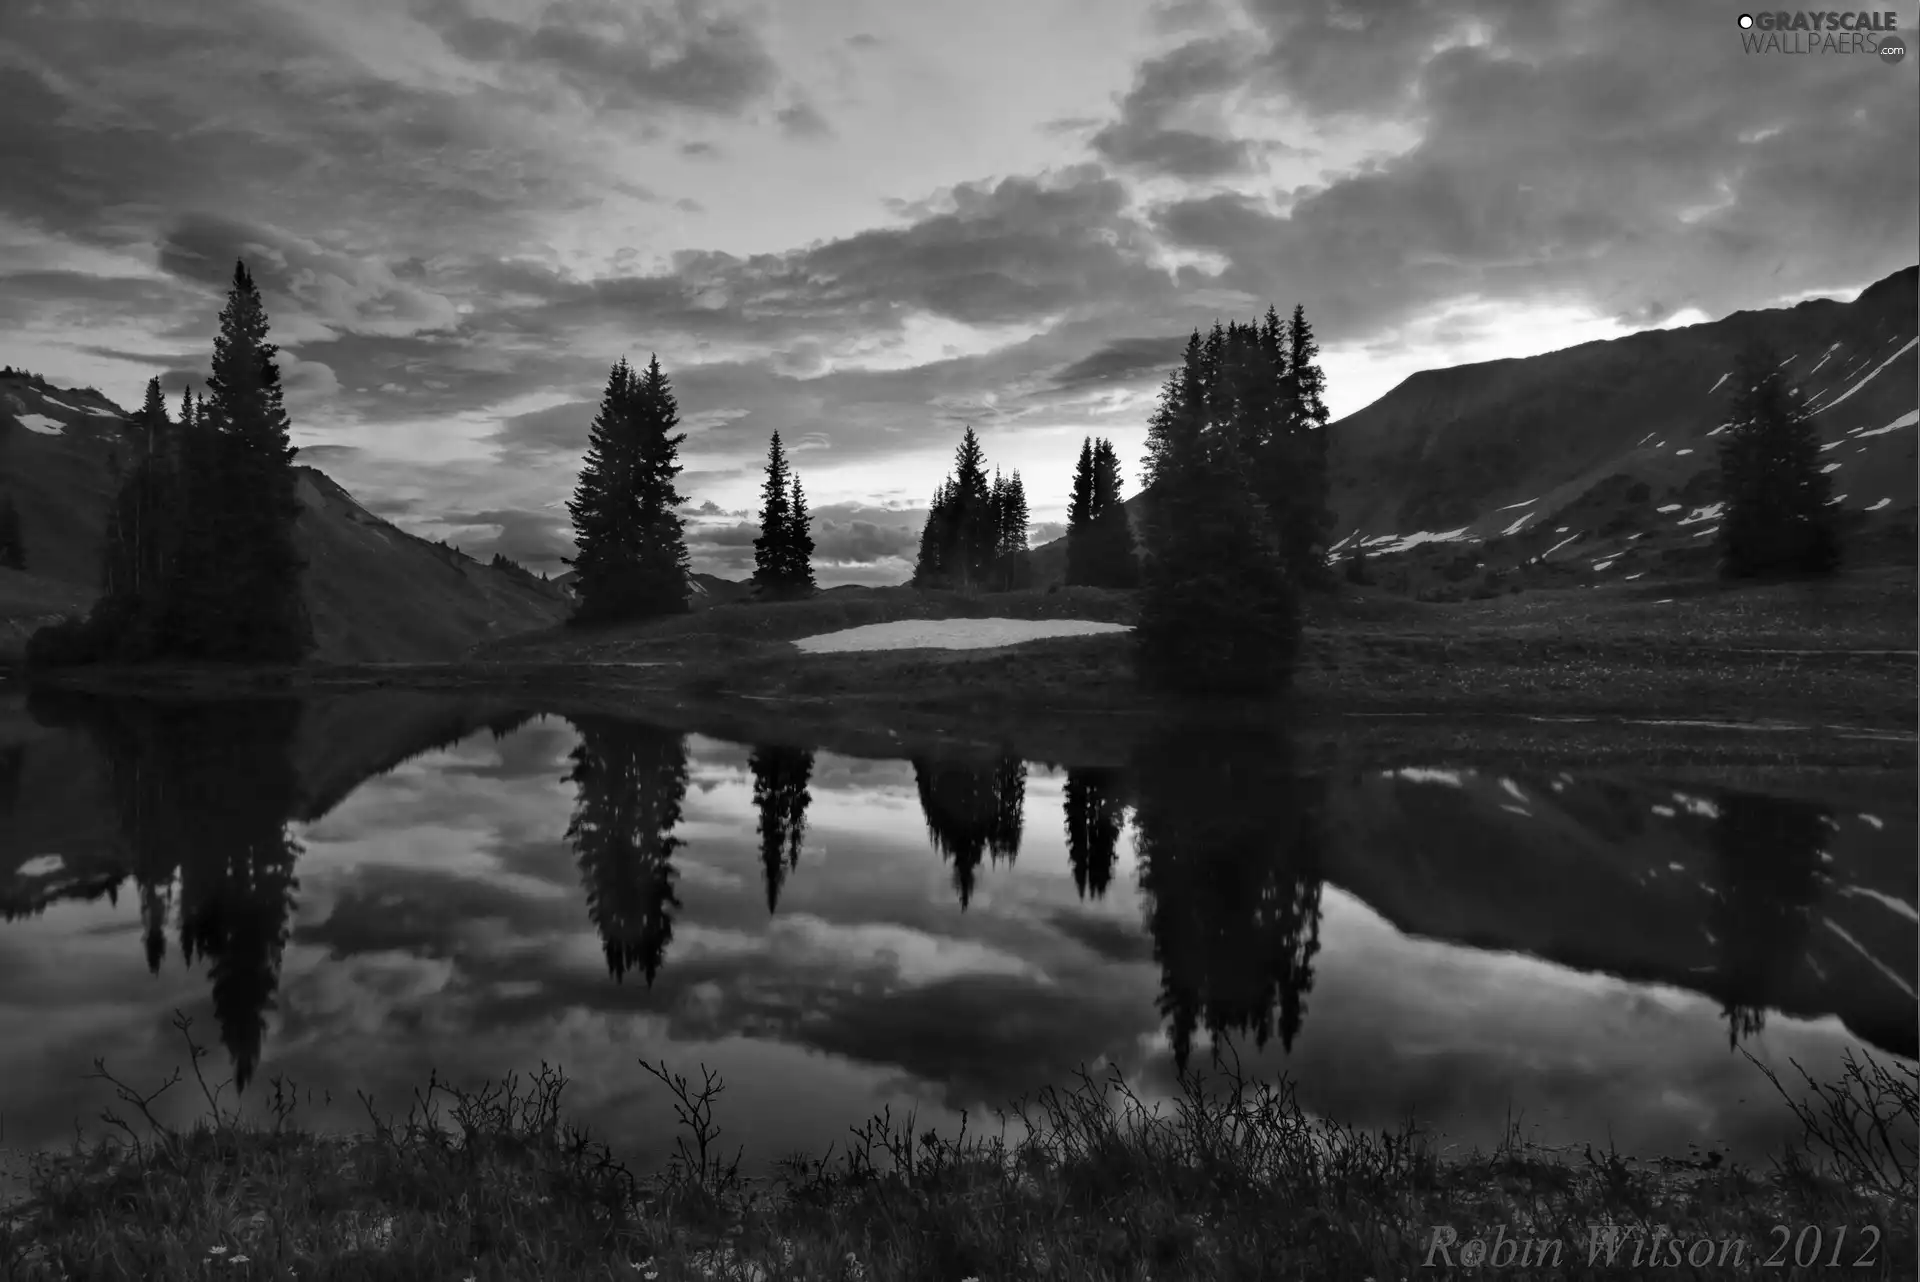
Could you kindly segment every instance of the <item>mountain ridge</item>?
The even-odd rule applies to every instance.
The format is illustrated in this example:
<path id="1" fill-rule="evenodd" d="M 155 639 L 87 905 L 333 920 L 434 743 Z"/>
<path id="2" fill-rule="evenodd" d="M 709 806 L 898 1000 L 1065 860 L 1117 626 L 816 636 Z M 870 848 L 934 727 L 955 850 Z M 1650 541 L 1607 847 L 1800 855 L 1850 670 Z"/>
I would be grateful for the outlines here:
<path id="1" fill-rule="evenodd" d="M 315 659 L 326 662 L 417 662 L 455 659 L 479 641 L 554 625 L 567 613 L 566 594 L 550 585 L 479 562 L 454 549 L 410 534 L 370 512 L 334 479 L 312 466 L 296 465 L 301 510 L 295 538 L 308 563 L 305 585 L 316 637 Z M 27 556 L 26 572 L 0 569 L 0 661 L 19 653 L 31 632 L 68 614 L 86 610 L 98 594 L 98 568 L 126 412 L 93 389 L 57 389 L 42 378 L 11 370 L 0 375 L 0 485 L 19 505 Z"/>
<path id="2" fill-rule="evenodd" d="M 1714 440 L 1724 420 L 1725 378 L 1748 338 L 1769 341 L 1808 394 L 1826 443 L 1855 563 L 1911 559 L 1916 502 L 1914 433 L 1920 360 L 1915 351 L 1920 265 L 1876 281 L 1850 302 L 1814 298 L 1783 308 L 1742 311 L 1698 324 L 1592 341 L 1552 352 L 1414 372 L 1373 403 L 1330 424 L 1334 555 L 1365 547 L 1369 556 L 1443 568 L 1459 582 L 1484 569 L 1507 580 L 1632 578 L 1669 571 L 1696 572 L 1711 564 L 1718 494 Z M 1064 580 L 1065 538 L 1033 549 L 1035 580 L 1044 585 Z M 1124 500 L 1137 534 L 1142 529 L 1144 495 Z"/>

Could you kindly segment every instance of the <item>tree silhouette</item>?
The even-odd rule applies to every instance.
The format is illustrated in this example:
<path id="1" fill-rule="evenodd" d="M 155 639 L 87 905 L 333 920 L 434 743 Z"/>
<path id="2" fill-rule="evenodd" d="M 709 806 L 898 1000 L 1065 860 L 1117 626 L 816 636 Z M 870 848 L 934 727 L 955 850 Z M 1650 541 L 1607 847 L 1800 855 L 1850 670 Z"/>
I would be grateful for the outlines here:
<path id="1" fill-rule="evenodd" d="M 574 624 L 587 624 L 644 619 L 688 611 L 690 565 L 679 508 L 685 501 L 674 486 L 679 473 L 678 450 L 686 435 L 673 430 L 679 423 L 677 402 L 656 356 L 644 372 L 636 372 L 623 358 L 612 367 L 598 412 L 590 428 L 588 450 L 568 509 L 575 529 L 577 551 L 567 562 L 576 571 Z"/>
<path id="2" fill-rule="evenodd" d="M 1177 721 L 1162 724 L 1143 742 L 1134 760 L 1135 818 L 1141 885 L 1148 901 L 1147 922 L 1163 977 L 1159 1002 L 1178 1067 L 1185 1068 L 1195 1030 L 1203 1025 L 1215 1039 L 1250 1032 L 1261 1047 L 1277 1032 L 1288 1051 L 1300 1031 L 1318 947 L 1325 798 L 1324 781 L 1294 773 L 1285 736 L 1267 727 L 1232 729 Z"/>
<path id="3" fill-rule="evenodd" d="M 580 736 L 567 780 L 577 786 L 577 799 L 566 834 L 581 870 L 590 918 L 601 936 L 610 974 L 619 982 L 629 970 L 639 970 L 650 988 L 672 937 L 673 913 L 680 905 L 674 891 L 673 853 L 684 843 L 671 834 L 679 822 L 689 777 L 685 738 L 676 732 L 601 716 L 569 718 Z"/>
<path id="4" fill-rule="evenodd" d="M 805 837 L 806 813 L 811 800 L 808 788 L 815 757 L 812 750 L 765 744 L 755 748 L 748 759 L 754 782 L 753 794 L 758 817 L 757 830 L 760 841 L 768 913 L 776 912 L 779 894 L 788 873 L 797 866 Z"/>
<path id="5" fill-rule="evenodd" d="M 921 805 L 932 847 L 953 866 L 953 882 L 963 910 L 969 905 L 981 859 L 1014 861 L 1021 841 L 1027 768 L 1023 760 L 1012 755 L 990 763 L 914 758 L 912 762 Z"/>
<path id="6" fill-rule="evenodd" d="M 807 595 L 815 588 L 810 561 L 813 549 L 808 516 L 799 478 L 792 473 L 780 436 L 776 431 L 770 439 L 760 515 L 760 536 L 754 540 L 755 570 L 752 578 L 760 596 L 777 599 Z"/>
<path id="7" fill-rule="evenodd" d="M 1721 793 L 1714 798 L 1718 814 L 1710 830 L 1718 874 L 1710 929 L 1718 943 L 1719 960 L 1716 986 L 1729 1027 L 1729 1046 L 1764 1029 L 1766 1010 L 1778 1006 L 1804 962 L 1816 904 L 1824 881 L 1820 855 L 1833 834 L 1825 808 L 1793 800 L 1748 793 Z"/>
<path id="8" fill-rule="evenodd" d="M 967 593 L 990 586 L 1005 543 L 1006 496 L 996 496 L 986 469 L 984 452 L 973 429 L 968 426 L 956 451 L 954 472 L 936 492 L 923 533 L 912 585 L 921 588 L 948 588 Z"/>
<path id="9" fill-rule="evenodd" d="M 1723 577 L 1746 578 L 1780 574 L 1822 576 L 1837 570 L 1840 558 L 1836 507 L 1832 501 L 1829 477 L 1821 470 L 1819 435 L 1800 389 L 1786 378 L 1773 351 L 1756 343 L 1740 355 L 1734 375 L 1729 428 L 1722 440 L 1719 458 L 1722 494 L 1725 504 L 1718 539 Z"/>
<path id="10" fill-rule="evenodd" d="M 1118 841 L 1125 822 L 1124 772 L 1110 768 L 1068 768 L 1063 794 L 1070 863 L 1077 891 L 1083 897 L 1102 898 L 1109 884 L 1117 861 Z"/>
<path id="11" fill-rule="evenodd" d="M 121 841 L 128 852 L 140 900 L 144 945 L 150 969 L 157 971 L 163 959 L 168 918 L 175 917 L 183 962 L 207 966 L 217 1024 L 231 1059 L 236 1088 L 246 1089 L 261 1058 L 267 1011 L 272 1010 L 298 884 L 293 871 L 302 849 L 287 827 L 302 801 L 291 754 L 302 707 L 293 700 L 234 700 L 180 704 L 36 691 L 31 714 L 41 723 L 81 725 L 106 762 L 110 797 Z"/>

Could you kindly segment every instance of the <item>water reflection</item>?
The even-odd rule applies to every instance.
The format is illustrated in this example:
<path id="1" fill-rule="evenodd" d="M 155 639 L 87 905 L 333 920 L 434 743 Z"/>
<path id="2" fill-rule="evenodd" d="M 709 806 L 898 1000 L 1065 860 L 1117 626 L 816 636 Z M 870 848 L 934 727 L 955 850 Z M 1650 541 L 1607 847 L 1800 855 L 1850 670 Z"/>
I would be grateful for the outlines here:
<path id="1" fill-rule="evenodd" d="M 674 852 L 685 843 L 672 834 L 680 820 L 689 779 L 685 736 L 675 732 L 606 717 L 571 717 L 581 741 L 569 756 L 574 768 L 567 777 L 579 791 L 565 837 L 578 859 L 589 915 L 602 940 L 609 973 L 619 982 L 629 970 L 638 969 L 651 988 L 673 935 L 673 913 L 682 906 L 675 893 Z"/>
<path id="2" fill-rule="evenodd" d="M 1324 782 L 1295 772 L 1284 735 L 1259 729 L 1219 734 L 1173 723 L 1156 730 L 1135 757 L 1136 826 L 1141 888 L 1151 901 L 1146 919 L 1162 974 L 1159 1000 L 1177 1067 L 1186 1068 L 1196 1027 L 1204 1026 L 1218 1046 L 1221 1036 L 1251 1034 L 1260 1048 L 1276 1033 L 1288 1051 L 1300 1031 L 1319 944 Z"/>
<path id="3" fill-rule="evenodd" d="M 1063 793 L 1069 855 L 1075 887 L 1082 897 L 1103 897 L 1115 871 L 1120 837 L 1127 821 L 1124 773 L 1116 768 L 1068 768 Z"/>
<path id="4" fill-rule="evenodd" d="M 1718 993 L 1728 1022 L 1730 1047 L 1764 1030 L 1766 1010 L 1787 998 L 1805 961 L 1816 901 L 1821 895 L 1821 857 L 1836 824 L 1828 808 L 1749 793 L 1725 793 L 1717 798 L 1710 836 L 1716 875 L 1709 930 L 1719 943 Z"/>
<path id="5" fill-rule="evenodd" d="M 988 763 L 915 758 L 912 762 L 919 799 L 932 847 L 952 865 L 952 878 L 961 909 L 967 909 L 974 892 L 977 873 L 983 858 L 1012 863 L 1021 844 L 1027 764 L 1016 757 L 1004 756 Z"/>
<path id="6" fill-rule="evenodd" d="M 798 866 L 806 831 L 806 816 L 811 797 L 808 786 L 813 771 L 814 752 L 782 745 L 762 745 L 754 749 L 749 758 L 768 913 L 777 913 L 779 894 L 788 873 Z"/>
<path id="7" fill-rule="evenodd" d="M 108 766 L 110 802 L 138 891 L 148 968 L 156 973 L 164 959 L 166 922 L 175 919 L 183 962 L 206 964 L 221 1038 L 231 1055 L 235 1087 L 245 1089 L 259 1061 L 267 1011 L 272 1009 L 298 885 L 293 869 L 302 852 L 287 826 L 301 796 L 289 756 L 302 707 L 292 700 L 269 700 L 187 704 L 82 702 L 65 705 L 43 697 L 35 714 L 55 725 L 70 713 L 91 736 Z"/>
<path id="8" fill-rule="evenodd" d="M 0 706 L 0 883 L 0 1075 L 31 1082 L 4 1100 L 9 1116 L 92 1117 L 92 1097 L 51 1079 L 114 1047 L 165 1075 L 178 1048 L 154 1037 L 172 1006 L 211 998 L 238 1080 L 273 1070 L 403 1096 L 430 1065 L 500 1072 L 548 1057 L 580 1074 L 582 1106 L 648 1131 L 660 1121 L 632 1092 L 632 1058 L 707 1059 L 736 1083 L 740 1127 L 801 1147 L 836 1138 L 871 1102 L 981 1109 L 1106 1057 L 1149 1084 L 1226 1038 L 1297 1075 L 1306 1105 L 1364 1126 L 1428 1117 L 1470 1140 L 1497 1133 L 1512 1102 L 1564 1121 L 1566 1138 L 1679 1143 L 1771 1113 L 1727 1037 L 1765 1057 L 1827 1055 L 1854 1041 L 1913 1056 L 1917 868 L 1911 808 L 1874 815 L 1716 788 L 1416 765 L 1304 773 L 1285 734 L 1163 724 L 1124 767 L 1033 767 L 1007 755 L 866 761 L 782 744 L 734 745 L 608 717 L 546 718 L 404 695 L 198 705 L 37 698 L 30 723 Z"/>

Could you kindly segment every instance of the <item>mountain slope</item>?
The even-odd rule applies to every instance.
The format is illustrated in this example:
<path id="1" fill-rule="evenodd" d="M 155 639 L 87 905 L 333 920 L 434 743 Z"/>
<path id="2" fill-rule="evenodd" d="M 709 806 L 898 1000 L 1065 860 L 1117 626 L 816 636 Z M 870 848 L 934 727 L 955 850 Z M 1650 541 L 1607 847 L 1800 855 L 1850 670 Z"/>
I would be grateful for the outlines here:
<path id="1" fill-rule="evenodd" d="M 1365 546 L 1373 557 L 1406 554 L 1520 570 L 1565 566 L 1585 577 L 1627 578 L 1671 568 L 1698 569 L 1708 562 L 1717 518 L 1716 437 L 1726 417 L 1729 375 L 1739 350 L 1755 336 L 1770 343 L 1809 397 L 1828 449 L 1835 494 L 1848 516 L 1851 561 L 1912 560 L 1920 365 L 1916 341 L 1918 266 L 1876 282 L 1853 301 L 1814 300 L 1783 309 L 1737 313 L 1717 321 L 1599 341 L 1550 353 L 1417 373 L 1365 408 L 1331 424 L 1336 550 Z M 1064 573 L 1065 540 L 1055 540 L 1032 554 L 1039 582 L 1058 582 Z M 1138 531 L 1141 495 L 1126 500 Z"/>
<path id="2" fill-rule="evenodd" d="M 566 613 L 565 597 L 559 590 L 476 561 L 458 552 L 406 533 L 362 508 L 343 488 L 314 468 L 300 467 L 298 492 L 303 505 L 296 536 L 308 563 L 306 586 L 317 639 L 316 659 L 333 662 L 394 662 L 451 659 L 479 641 L 552 625 Z M 115 485 L 111 461 L 125 414 L 96 392 L 58 389 L 24 375 L 0 376 L 0 491 L 11 492 L 21 512 L 28 573 L 0 570 L 0 656 L 19 647 L 35 628 L 68 612 L 83 609 L 94 598 L 107 508 Z"/>

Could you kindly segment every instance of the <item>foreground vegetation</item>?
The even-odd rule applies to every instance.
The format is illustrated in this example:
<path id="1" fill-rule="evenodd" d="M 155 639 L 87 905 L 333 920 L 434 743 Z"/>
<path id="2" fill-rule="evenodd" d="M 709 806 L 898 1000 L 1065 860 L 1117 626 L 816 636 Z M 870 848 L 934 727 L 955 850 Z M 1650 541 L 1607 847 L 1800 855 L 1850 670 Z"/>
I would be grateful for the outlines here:
<path id="1" fill-rule="evenodd" d="M 369 1125 L 358 1135 L 319 1135 L 295 1122 L 301 1090 L 275 1079 L 265 1118 L 245 1119 L 202 1077 L 189 1020 L 176 1016 L 208 1113 L 189 1131 L 155 1120 L 153 1102 L 182 1075 L 146 1093 L 96 1067 L 120 1102 L 102 1113 L 119 1135 L 33 1159 L 28 1197 L 0 1228 L 0 1265 L 16 1278 L 667 1279 L 1202 1279 L 1403 1277 L 1428 1270 L 1439 1225 L 1456 1230 L 1459 1245 L 1496 1234 L 1561 1245 L 1558 1265 L 1515 1276 L 1622 1277 L 1635 1249 L 1660 1237 L 1744 1244 L 1745 1256 L 1693 1276 L 1745 1276 L 1779 1244 L 1778 1226 L 1846 1228 L 1849 1273 L 1866 1278 L 1911 1277 L 1920 1265 L 1915 1229 L 1916 1070 L 1849 1058 L 1842 1080 L 1792 1089 L 1754 1061 L 1802 1123 L 1804 1138 L 1762 1172 L 1724 1163 L 1720 1154 L 1643 1164 L 1589 1146 L 1552 1151 L 1511 1136 L 1492 1152 L 1444 1157 L 1420 1130 L 1367 1134 L 1307 1116 L 1288 1085 L 1247 1080 L 1230 1048 L 1212 1074 L 1182 1073 L 1171 1113 L 1146 1105 L 1115 1070 L 1000 1110 L 997 1134 L 944 1137 L 883 1114 L 854 1129 L 840 1156 L 786 1157 L 771 1180 L 745 1177 L 713 1114 L 724 1084 L 708 1072 L 697 1084 L 661 1065 L 641 1064 L 669 1092 L 683 1133 L 665 1170 L 641 1177 L 561 1113 L 565 1076 L 556 1068 L 471 1090 L 432 1078 L 402 1118 L 382 1116 L 363 1094 Z M 1620 1253 L 1610 1264 L 1594 1227 L 1607 1226 Z M 1787 1252 L 1777 1277 L 1810 1276 Z"/>

